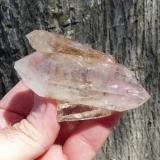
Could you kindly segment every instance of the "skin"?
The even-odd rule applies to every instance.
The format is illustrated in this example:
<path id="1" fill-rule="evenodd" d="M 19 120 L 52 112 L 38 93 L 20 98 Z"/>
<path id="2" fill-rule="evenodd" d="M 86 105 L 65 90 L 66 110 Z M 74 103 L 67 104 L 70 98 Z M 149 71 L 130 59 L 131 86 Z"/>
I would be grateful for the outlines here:
<path id="1" fill-rule="evenodd" d="M 110 134 L 112 129 L 120 118 L 123 113 L 114 112 L 110 117 L 103 118 L 96 120 L 92 120 L 73 122 L 68 122 L 58 123 L 56 119 L 56 102 L 53 100 L 46 99 L 38 96 L 20 82 L 16 86 L 5 95 L 0 102 L 0 159 L 11 160 L 11 159 L 22 160 L 77 160 L 91 160 L 95 156 L 97 152 L 103 144 L 105 140 Z"/>

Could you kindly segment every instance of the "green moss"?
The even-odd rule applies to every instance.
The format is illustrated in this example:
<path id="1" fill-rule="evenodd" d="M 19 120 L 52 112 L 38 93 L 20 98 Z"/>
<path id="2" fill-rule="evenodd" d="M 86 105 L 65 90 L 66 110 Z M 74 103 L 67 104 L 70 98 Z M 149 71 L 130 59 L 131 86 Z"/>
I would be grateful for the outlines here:
<path id="1" fill-rule="evenodd" d="M 62 27 L 68 19 L 69 17 L 66 15 L 62 15 L 61 17 L 60 15 L 59 22 Z"/>

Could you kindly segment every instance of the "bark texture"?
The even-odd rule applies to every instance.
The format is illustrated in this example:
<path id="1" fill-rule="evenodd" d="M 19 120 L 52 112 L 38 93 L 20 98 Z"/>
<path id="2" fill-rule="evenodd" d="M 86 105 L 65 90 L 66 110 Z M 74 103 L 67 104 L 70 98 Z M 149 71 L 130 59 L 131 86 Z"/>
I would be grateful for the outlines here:
<path id="1" fill-rule="evenodd" d="M 0 99 L 18 80 L 16 74 L 13 68 L 14 62 L 32 51 L 25 37 L 27 33 L 35 29 L 43 29 L 60 32 L 67 36 L 77 40 L 83 43 L 87 43 L 93 47 L 105 52 L 109 52 L 114 55 L 119 62 L 124 64 L 129 68 L 135 71 L 136 77 L 140 80 L 144 87 L 148 90 L 152 97 L 148 103 L 138 109 L 132 111 L 126 112 L 119 124 L 114 130 L 113 133 L 103 146 L 102 149 L 95 159 L 100 160 L 160 160 L 160 74 L 160 0 L 31 0 L 0 0 Z"/>

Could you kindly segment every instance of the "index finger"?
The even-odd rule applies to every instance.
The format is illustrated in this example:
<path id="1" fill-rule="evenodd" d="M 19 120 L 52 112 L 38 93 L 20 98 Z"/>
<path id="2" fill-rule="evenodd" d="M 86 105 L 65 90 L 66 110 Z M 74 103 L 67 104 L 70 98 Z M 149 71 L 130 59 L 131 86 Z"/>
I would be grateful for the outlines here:
<path id="1" fill-rule="evenodd" d="M 70 160 L 90 160 L 95 156 L 97 152 L 103 144 L 105 140 L 110 134 L 112 129 L 115 125 L 122 115 L 122 113 L 116 112 L 111 115 L 111 116 L 97 120 L 91 120 L 82 122 L 77 130 L 65 143 L 63 149 L 64 152 Z"/>
<path id="2" fill-rule="evenodd" d="M 0 102 L 0 108 L 6 110 L 20 114 L 25 115 L 27 115 L 30 111 L 33 105 L 33 91 L 32 91 L 28 88 L 20 81 L 21 82 L 19 82 L 4 96 Z"/>

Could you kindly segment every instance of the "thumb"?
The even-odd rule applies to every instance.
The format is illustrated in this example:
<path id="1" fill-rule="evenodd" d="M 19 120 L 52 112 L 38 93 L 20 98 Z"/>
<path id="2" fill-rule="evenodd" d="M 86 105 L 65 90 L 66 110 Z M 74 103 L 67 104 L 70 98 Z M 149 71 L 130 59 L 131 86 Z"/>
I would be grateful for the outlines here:
<path id="1" fill-rule="evenodd" d="M 53 102 L 49 102 L 42 98 L 36 95 L 35 96 L 35 100 L 34 106 L 31 112 L 26 119 L 24 119 L 20 122 L 14 125 L 1 130 L 0 133 L 0 159 L 11 160 L 13 159 L 18 160 L 31 160 L 35 159 L 45 152 L 53 143 L 55 140 L 57 136 L 59 131 L 59 127 L 58 123 L 56 119 L 56 108 Z"/>

